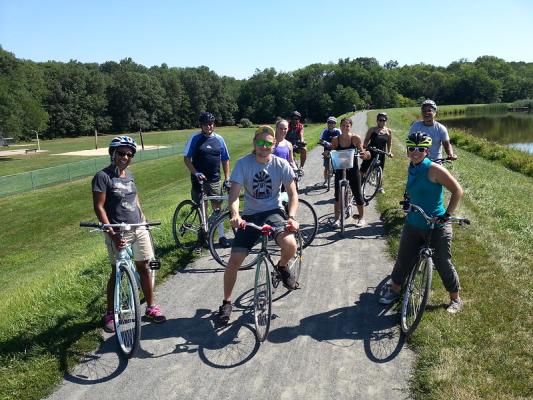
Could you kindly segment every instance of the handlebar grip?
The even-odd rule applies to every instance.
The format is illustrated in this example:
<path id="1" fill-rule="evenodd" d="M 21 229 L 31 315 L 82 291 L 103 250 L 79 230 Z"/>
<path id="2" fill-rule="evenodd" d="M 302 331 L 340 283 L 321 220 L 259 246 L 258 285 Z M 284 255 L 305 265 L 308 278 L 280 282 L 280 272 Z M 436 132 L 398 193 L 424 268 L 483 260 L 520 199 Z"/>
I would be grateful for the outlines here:
<path id="1" fill-rule="evenodd" d="M 150 226 L 157 226 L 161 225 L 161 221 L 146 221 L 146 223 Z"/>
<path id="2" fill-rule="evenodd" d="M 470 225 L 470 220 L 465 218 L 464 220 L 463 218 L 463 223 L 469 225 Z"/>
<path id="3" fill-rule="evenodd" d="M 96 228 L 100 227 L 101 224 L 100 223 L 88 222 L 80 222 L 80 227 L 87 227 Z"/>

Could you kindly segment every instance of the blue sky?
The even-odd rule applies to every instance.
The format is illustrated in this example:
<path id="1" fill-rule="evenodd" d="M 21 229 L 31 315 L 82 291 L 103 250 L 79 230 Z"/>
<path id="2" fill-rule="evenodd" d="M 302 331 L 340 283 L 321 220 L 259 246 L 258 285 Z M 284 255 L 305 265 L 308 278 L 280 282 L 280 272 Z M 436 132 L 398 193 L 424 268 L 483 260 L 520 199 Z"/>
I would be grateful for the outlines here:
<path id="1" fill-rule="evenodd" d="M 272 67 L 279 71 L 291 71 L 313 63 L 337 62 L 341 58 L 374 57 L 382 64 L 389 60 L 396 60 L 401 65 L 422 63 L 445 66 L 462 58 L 473 61 L 480 55 L 493 55 L 509 61 L 533 62 L 533 0 L 482 1 L 474 0 L 425 1 L 345 0 L 263 0 L 189 1 L 85 0 L 0 0 L 0 45 L 20 58 L 41 61 L 47 60 L 93 62 L 118 61 L 127 57 L 146 66 L 166 64 L 171 67 L 181 67 L 205 65 L 220 75 L 247 78 L 257 69 Z"/>

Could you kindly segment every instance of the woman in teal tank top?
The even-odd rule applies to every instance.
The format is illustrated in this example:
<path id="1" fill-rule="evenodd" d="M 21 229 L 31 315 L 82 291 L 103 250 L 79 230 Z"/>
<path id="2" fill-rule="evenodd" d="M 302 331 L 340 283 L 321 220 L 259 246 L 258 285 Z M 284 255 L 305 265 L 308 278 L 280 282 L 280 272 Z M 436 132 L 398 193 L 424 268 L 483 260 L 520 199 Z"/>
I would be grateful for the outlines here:
<path id="1" fill-rule="evenodd" d="M 444 286 L 449 293 L 450 301 L 447 310 L 451 313 L 456 313 L 462 308 L 462 302 L 459 296 L 460 285 L 458 275 L 454 266 L 451 261 L 451 243 L 452 235 L 451 224 L 446 222 L 449 217 L 455 211 L 463 192 L 460 185 L 447 169 L 427 158 L 432 140 L 426 133 L 416 132 L 407 137 L 407 155 L 410 161 L 406 186 L 406 195 L 411 203 L 420 206 L 429 216 L 439 216 L 442 223 L 432 232 L 431 242 L 434 249 L 433 260 Z M 391 275 L 392 284 L 387 293 L 378 300 L 382 304 L 391 304 L 399 299 L 401 288 L 408 276 L 416 261 L 419 248 L 424 242 L 428 227 L 424 218 L 417 213 L 412 212 L 407 214 L 400 241 L 398 256 Z M 444 187 L 451 193 L 447 207 L 444 207 Z"/>

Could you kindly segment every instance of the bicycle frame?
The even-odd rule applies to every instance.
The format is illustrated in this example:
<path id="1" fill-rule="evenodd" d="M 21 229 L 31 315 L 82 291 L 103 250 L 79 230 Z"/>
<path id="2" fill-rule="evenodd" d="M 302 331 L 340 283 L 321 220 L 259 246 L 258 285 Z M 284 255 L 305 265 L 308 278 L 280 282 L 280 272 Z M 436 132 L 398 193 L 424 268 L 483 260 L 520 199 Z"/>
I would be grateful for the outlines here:
<path id="1" fill-rule="evenodd" d="M 198 203 L 201 222 L 203 229 L 205 233 L 209 232 L 209 224 L 211 217 L 215 214 L 208 215 L 208 201 L 218 201 L 222 203 L 225 201 L 227 202 L 229 195 L 213 195 L 209 196 L 205 194 L 203 181 L 200 181 L 200 202 Z M 227 204 L 225 207 L 220 209 L 220 213 L 224 212 L 228 209 Z"/>

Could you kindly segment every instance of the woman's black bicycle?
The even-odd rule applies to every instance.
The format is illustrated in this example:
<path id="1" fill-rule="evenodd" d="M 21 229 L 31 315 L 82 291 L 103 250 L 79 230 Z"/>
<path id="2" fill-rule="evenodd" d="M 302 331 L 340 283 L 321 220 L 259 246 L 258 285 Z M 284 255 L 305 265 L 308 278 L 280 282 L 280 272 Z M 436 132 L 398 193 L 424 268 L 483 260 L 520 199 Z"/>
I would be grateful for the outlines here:
<path id="1" fill-rule="evenodd" d="M 406 201 L 401 201 L 400 204 L 403 205 L 404 212 L 416 212 L 423 216 L 427 222 L 429 227 L 424 244 L 420 247 L 417 259 L 405 285 L 404 285 L 401 304 L 401 330 L 405 336 L 411 335 L 415 330 L 420 322 L 429 299 L 432 281 L 433 265 L 433 249 L 431 246 L 431 235 L 437 224 L 438 217 L 431 217 L 426 214 L 421 207 Z M 457 223 L 462 226 L 471 224 L 469 220 L 465 218 L 455 217 L 451 216 L 447 221 Z"/>
<path id="2" fill-rule="evenodd" d="M 272 309 L 272 300 L 273 294 L 279 286 L 282 280 L 280 273 L 276 269 L 268 248 L 268 243 L 269 237 L 273 237 L 278 232 L 286 229 L 286 227 L 274 228 L 269 225 L 258 226 L 252 223 L 247 223 L 245 225 L 261 231 L 261 248 L 257 257 L 256 264 L 256 270 L 254 282 L 254 295 L 253 299 L 254 315 L 254 321 L 257 339 L 261 342 L 265 340 L 269 332 Z M 287 267 L 297 282 L 300 276 L 302 260 L 302 251 L 303 247 L 300 235 L 296 231 L 295 236 L 297 243 L 297 249 L 296 253 L 289 262 Z"/>
<path id="3" fill-rule="evenodd" d="M 374 147 L 370 147 L 367 149 L 373 152 L 373 158 L 363 179 L 362 186 L 362 191 L 363 199 L 366 205 L 374 198 L 382 186 L 383 175 L 383 171 L 379 157 L 380 153 L 388 156 L 391 154 L 389 153 Z"/>

